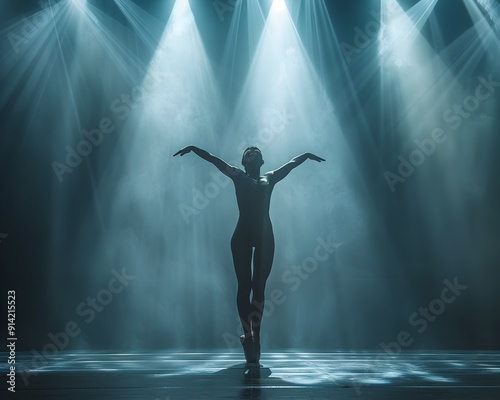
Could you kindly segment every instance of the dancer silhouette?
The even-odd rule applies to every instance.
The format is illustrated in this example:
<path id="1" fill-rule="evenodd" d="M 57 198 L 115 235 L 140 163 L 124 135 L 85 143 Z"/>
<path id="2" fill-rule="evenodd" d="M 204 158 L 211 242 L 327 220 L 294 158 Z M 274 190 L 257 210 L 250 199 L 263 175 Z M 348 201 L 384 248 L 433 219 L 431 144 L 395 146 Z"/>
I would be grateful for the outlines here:
<path id="1" fill-rule="evenodd" d="M 274 254 L 275 245 L 272 225 L 269 215 L 271 194 L 275 184 L 287 176 L 291 170 L 298 166 L 308 159 L 320 162 L 325 160 L 309 152 L 295 157 L 278 169 L 268 172 L 261 176 L 260 169 L 264 162 L 261 151 L 256 147 L 249 147 L 243 152 L 242 161 L 245 171 L 230 165 L 223 160 L 195 146 L 188 146 L 173 154 L 182 156 L 192 151 L 202 158 L 216 166 L 222 173 L 231 178 L 235 186 L 239 215 L 237 225 L 231 240 L 231 246 L 233 261 L 238 283 L 237 300 L 237 305 L 239 316 L 244 332 L 240 339 L 242 343 L 247 363 L 258 363 L 260 358 L 260 330 L 265 297 L 265 286 L 271 270 Z M 252 252 L 253 254 L 253 275 L 252 272 Z M 250 302 L 251 291 L 253 296 Z"/>

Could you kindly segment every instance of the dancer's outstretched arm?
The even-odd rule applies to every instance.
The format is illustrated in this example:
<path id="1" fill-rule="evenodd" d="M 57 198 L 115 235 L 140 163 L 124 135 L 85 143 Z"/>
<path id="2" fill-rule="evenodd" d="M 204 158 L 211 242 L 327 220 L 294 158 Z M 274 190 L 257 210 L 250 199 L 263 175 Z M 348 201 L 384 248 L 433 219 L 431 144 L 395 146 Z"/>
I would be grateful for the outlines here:
<path id="1" fill-rule="evenodd" d="M 305 153 L 295 157 L 287 163 L 281 167 L 273 171 L 268 172 L 266 175 L 268 175 L 273 184 L 278 182 L 287 176 L 289 172 L 301 164 L 306 160 L 309 159 L 319 162 L 325 161 L 326 160 L 311 153 Z"/>
<path id="2" fill-rule="evenodd" d="M 178 155 L 182 156 L 190 152 L 193 152 L 202 158 L 216 166 L 222 173 L 231 178 L 233 178 L 238 175 L 242 170 L 229 164 L 220 158 L 215 156 L 208 152 L 195 146 L 187 146 L 174 154 L 174 157 Z"/>

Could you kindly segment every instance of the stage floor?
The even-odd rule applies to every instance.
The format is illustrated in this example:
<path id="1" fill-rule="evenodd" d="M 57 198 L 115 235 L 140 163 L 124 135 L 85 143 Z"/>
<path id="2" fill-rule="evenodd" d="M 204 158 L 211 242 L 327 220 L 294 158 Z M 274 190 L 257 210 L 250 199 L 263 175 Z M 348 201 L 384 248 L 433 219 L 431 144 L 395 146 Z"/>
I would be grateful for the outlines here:
<path id="1" fill-rule="evenodd" d="M 208 351 L 204 352 L 138 352 L 130 353 L 108 352 L 69 352 L 61 353 L 49 362 L 39 359 L 33 365 L 33 354 L 16 354 L 17 375 L 16 380 L 16 393 L 2 398 L 51 399 L 141 399 L 145 400 L 210 399 L 394 399 L 400 400 L 445 399 L 500 400 L 500 353 L 453 353 L 445 352 L 405 353 L 396 357 L 390 357 L 384 353 L 354 352 L 315 353 L 291 351 L 265 353 L 261 359 L 261 368 L 253 369 L 246 368 L 240 353 Z M 2 353 L 2 372 L 6 373 L 6 353 Z"/>

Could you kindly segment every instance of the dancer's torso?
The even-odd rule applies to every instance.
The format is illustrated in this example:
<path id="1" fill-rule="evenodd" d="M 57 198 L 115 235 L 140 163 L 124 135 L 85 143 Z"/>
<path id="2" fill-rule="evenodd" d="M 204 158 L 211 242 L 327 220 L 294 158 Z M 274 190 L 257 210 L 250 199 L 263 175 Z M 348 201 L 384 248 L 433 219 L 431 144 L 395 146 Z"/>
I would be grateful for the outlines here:
<path id="1" fill-rule="evenodd" d="M 234 180 L 239 213 L 239 217 L 238 224 L 236 229 L 248 235 L 254 241 L 258 239 L 262 239 L 265 234 L 272 234 L 272 226 L 269 214 L 270 202 L 273 186 L 269 181 L 268 176 L 262 176 L 257 180 L 252 178 L 245 173 Z"/>

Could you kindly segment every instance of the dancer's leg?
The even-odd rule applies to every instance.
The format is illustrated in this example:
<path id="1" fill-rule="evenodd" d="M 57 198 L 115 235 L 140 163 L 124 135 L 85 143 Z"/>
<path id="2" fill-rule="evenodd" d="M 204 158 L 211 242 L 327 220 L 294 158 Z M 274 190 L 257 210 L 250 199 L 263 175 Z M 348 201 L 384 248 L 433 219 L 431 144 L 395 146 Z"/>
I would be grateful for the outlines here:
<path id="1" fill-rule="evenodd" d="M 233 261 L 238 283 L 237 298 L 237 306 L 240 319 L 245 335 L 250 335 L 251 329 L 249 318 L 251 310 L 250 300 L 251 284 L 251 270 L 252 246 L 242 233 L 237 230 L 233 235 L 231 242 L 231 246 Z"/>
<path id="2" fill-rule="evenodd" d="M 275 245 L 274 238 L 272 231 L 266 231 L 258 246 L 255 247 L 254 258 L 253 257 L 254 266 L 252 282 L 252 287 L 253 291 L 252 296 L 252 308 L 250 317 L 252 321 L 252 328 L 256 337 L 259 338 L 265 297 L 265 286 L 271 270 L 274 254 Z"/>

